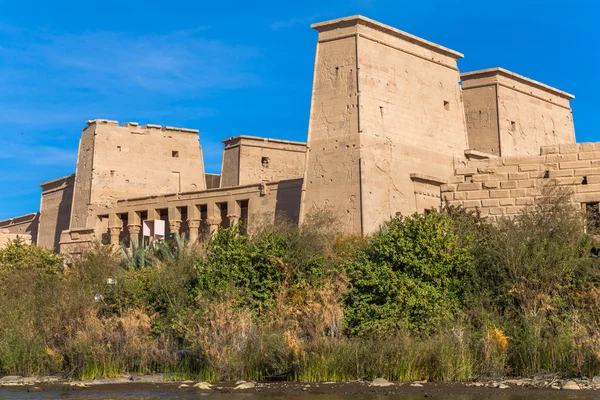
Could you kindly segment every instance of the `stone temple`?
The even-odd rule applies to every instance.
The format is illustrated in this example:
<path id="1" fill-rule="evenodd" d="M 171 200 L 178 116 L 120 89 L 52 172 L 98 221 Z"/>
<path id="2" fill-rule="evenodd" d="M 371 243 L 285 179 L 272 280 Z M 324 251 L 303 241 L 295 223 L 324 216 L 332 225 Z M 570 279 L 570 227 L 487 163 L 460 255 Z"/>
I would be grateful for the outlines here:
<path id="1" fill-rule="evenodd" d="M 206 174 L 197 129 L 91 119 L 82 131 L 75 174 L 42 183 L 40 212 L 0 221 L 0 242 L 19 234 L 38 244 L 68 254 L 78 254 L 96 241 L 106 244 L 138 243 L 145 238 L 184 234 L 193 241 L 201 240 L 220 228 L 239 223 L 248 228 L 257 220 L 273 220 L 278 213 L 298 223 L 316 209 L 329 209 L 338 216 L 341 231 L 367 235 L 396 213 L 409 214 L 439 207 L 443 201 L 481 211 L 482 215 L 491 219 L 514 215 L 535 202 L 543 185 L 550 181 L 573 188 L 573 201 L 589 212 L 597 213 L 600 200 L 600 143 L 576 143 L 570 94 L 501 68 L 461 73 L 456 64 L 463 54 L 358 15 L 312 25 L 318 32 L 307 143 L 240 135 L 224 140 L 221 174 Z"/>

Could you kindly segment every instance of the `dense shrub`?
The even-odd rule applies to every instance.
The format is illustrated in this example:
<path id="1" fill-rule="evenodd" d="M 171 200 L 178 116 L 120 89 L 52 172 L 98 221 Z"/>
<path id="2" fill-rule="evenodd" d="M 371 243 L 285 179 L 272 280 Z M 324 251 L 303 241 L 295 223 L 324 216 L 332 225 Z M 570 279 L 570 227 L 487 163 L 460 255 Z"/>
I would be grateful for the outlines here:
<path id="1" fill-rule="evenodd" d="M 348 328 L 351 333 L 405 329 L 415 332 L 429 333 L 440 328 L 442 323 L 450 321 L 460 315 L 465 296 L 465 284 L 474 276 L 474 265 L 469 253 L 468 243 L 461 243 L 455 232 L 454 222 L 448 215 L 434 212 L 425 215 L 415 214 L 409 217 L 398 215 L 385 224 L 370 240 L 368 244 L 347 267 L 351 288 L 346 298 L 346 319 Z"/>

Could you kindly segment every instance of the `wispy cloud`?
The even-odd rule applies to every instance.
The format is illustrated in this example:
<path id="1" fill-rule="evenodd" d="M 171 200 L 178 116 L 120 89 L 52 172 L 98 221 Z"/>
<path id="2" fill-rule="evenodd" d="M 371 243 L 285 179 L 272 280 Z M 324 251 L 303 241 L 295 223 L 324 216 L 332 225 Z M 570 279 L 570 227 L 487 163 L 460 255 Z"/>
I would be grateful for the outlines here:
<path id="1" fill-rule="evenodd" d="M 162 104 L 154 109 L 144 108 L 149 112 L 160 110 L 171 101 L 200 96 L 207 91 L 245 88 L 259 84 L 260 80 L 250 67 L 252 59 L 260 55 L 255 48 L 232 44 L 204 37 L 205 27 L 165 34 L 134 35 L 127 33 L 100 31 L 62 35 L 41 31 L 28 31 L 7 27 L 0 27 L 0 124 L 56 125 L 87 117 L 98 116 L 98 112 L 150 98 L 161 96 Z M 203 110 L 204 115 L 211 110 Z"/>
<path id="2" fill-rule="evenodd" d="M 284 20 L 277 21 L 271 24 L 270 23 L 270 28 L 277 31 L 287 29 L 293 28 L 299 25 L 307 26 L 313 23 L 317 22 L 324 17 L 320 14 L 316 14 L 312 15 L 303 17 L 299 17 L 295 16 Z"/>

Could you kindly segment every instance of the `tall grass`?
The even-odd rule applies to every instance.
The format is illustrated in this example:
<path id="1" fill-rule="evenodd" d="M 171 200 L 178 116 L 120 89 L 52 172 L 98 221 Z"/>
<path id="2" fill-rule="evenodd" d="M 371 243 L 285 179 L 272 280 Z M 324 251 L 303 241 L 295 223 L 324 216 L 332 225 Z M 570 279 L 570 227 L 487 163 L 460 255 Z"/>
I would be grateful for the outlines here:
<path id="1" fill-rule="evenodd" d="M 571 376 L 600 375 L 600 282 L 597 262 L 588 257 L 594 239 L 583 232 L 583 216 L 561 191 L 551 187 L 534 207 L 514 219 L 490 225 L 474 213 L 448 208 L 440 214 L 394 218 L 378 234 L 367 238 L 337 235 L 335 218 L 318 213 L 299 228 L 284 222 L 250 227 L 253 237 L 241 236 L 234 226 L 201 245 L 189 245 L 184 238 L 149 248 L 117 249 L 99 246 L 76 261 L 71 269 L 60 272 L 61 259 L 37 247 L 16 243 L 0 253 L 0 374 L 37 375 L 60 373 L 77 379 L 163 372 L 167 379 L 218 381 L 255 380 L 291 380 L 307 382 L 365 380 L 381 377 L 391 380 L 466 381 L 478 376 L 529 375 L 548 370 Z"/>

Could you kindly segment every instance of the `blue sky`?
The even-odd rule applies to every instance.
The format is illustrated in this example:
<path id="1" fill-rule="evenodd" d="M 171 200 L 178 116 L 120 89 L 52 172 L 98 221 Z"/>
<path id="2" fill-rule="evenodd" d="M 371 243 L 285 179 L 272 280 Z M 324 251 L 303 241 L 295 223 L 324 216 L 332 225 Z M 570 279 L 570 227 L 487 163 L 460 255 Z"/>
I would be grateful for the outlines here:
<path id="1" fill-rule="evenodd" d="M 572 103 L 577 141 L 600 141 L 595 119 L 600 103 L 600 80 L 598 76 L 600 28 L 598 6 L 592 1 L 547 1 L 505 0 L 501 2 L 404 0 L 288 1 L 126 1 L 0 1 L 0 219 L 39 210 L 39 183 L 74 172 L 78 140 L 86 119 L 101 118 L 195 128 L 200 130 L 207 172 L 219 172 L 222 139 L 239 134 L 246 134 L 304 141 L 306 137 L 316 36 L 309 24 L 348 15 L 361 14 L 466 54 L 458 66 L 464 71 L 500 66 L 577 95 Z"/>

